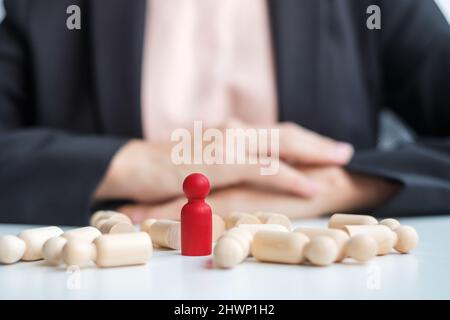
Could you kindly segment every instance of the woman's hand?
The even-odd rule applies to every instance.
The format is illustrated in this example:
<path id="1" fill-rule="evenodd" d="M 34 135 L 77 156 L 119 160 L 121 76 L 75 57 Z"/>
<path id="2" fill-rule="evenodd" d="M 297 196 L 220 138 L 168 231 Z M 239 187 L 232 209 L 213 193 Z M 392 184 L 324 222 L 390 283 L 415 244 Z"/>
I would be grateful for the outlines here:
<path id="1" fill-rule="evenodd" d="M 210 195 L 207 200 L 215 213 L 223 216 L 234 210 L 246 212 L 265 211 L 282 213 L 294 218 L 313 217 L 329 213 L 359 210 L 370 210 L 384 203 L 397 192 L 400 187 L 395 183 L 379 178 L 349 173 L 340 167 L 315 167 L 302 169 L 305 174 L 316 181 L 320 187 L 321 192 L 315 196 L 307 199 L 283 193 L 258 189 L 244 185 L 217 191 Z M 156 218 L 179 219 L 181 209 L 187 200 L 183 197 L 161 204 L 132 204 L 121 207 L 120 211 L 130 216 L 136 223 L 148 218 Z"/>
<path id="2" fill-rule="evenodd" d="M 257 128 L 258 129 L 279 129 L 279 154 L 281 158 L 291 164 L 310 165 L 334 165 L 341 166 L 347 164 L 352 157 L 354 151 L 352 145 L 344 142 L 340 142 L 324 136 L 302 127 L 292 122 L 284 122 L 268 127 L 258 127 L 250 126 L 236 119 L 231 119 L 226 124 L 226 128 L 239 129 Z"/>
<path id="3" fill-rule="evenodd" d="M 278 174 L 272 175 L 260 175 L 262 164 L 223 164 L 201 165 L 187 164 L 175 165 L 171 158 L 171 150 L 175 143 L 153 144 L 140 140 L 132 140 L 121 148 L 112 160 L 103 181 L 99 185 L 94 196 L 96 200 L 115 199 L 128 199 L 140 202 L 150 202 L 167 200 L 181 195 L 181 188 L 183 180 L 187 175 L 193 172 L 199 172 L 208 176 L 213 190 L 244 184 L 263 189 L 281 192 L 306 198 L 312 197 L 318 193 L 320 188 L 317 184 L 300 170 L 296 170 L 289 164 L 313 164 L 344 165 L 352 158 L 353 150 L 350 145 L 337 142 L 290 123 L 285 123 L 273 128 L 280 129 L 279 151 L 280 155 Z M 229 127 L 234 128 L 240 127 L 235 123 Z M 248 128 L 241 124 L 241 128 Z"/>

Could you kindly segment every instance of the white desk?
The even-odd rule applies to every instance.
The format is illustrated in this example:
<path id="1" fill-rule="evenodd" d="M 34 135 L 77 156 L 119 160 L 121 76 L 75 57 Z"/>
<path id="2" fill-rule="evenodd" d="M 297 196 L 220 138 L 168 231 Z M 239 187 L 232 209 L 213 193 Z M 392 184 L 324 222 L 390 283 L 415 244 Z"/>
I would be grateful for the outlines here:
<path id="1" fill-rule="evenodd" d="M 131 267 L 104 269 L 89 267 L 77 273 L 69 273 L 66 269 L 46 266 L 42 261 L 34 262 L 22 262 L 14 265 L 0 266 L 0 299 L 208 299 L 370 299 L 450 299 L 450 217 L 433 217 L 431 218 L 403 219 L 401 223 L 415 226 L 422 240 L 413 254 L 404 255 L 394 254 L 376 258 L 367 264 L 357 264 L 348 262 L 325 267 L 318 267 L 295 265 L 284 265 L 257 263 L 251 260 L 232 270 L 216 270 L 209 267 L 210 257 L 183 257 L 176 251 L 156 251 L 147 265 Z M 16 233 L 28 226 L 12 225 L 0 225 L 0 234 Z M 306 220 L 295 225 L 326 225 L 326 220 Z M 80 284 L 78 290 L 75 284 Z"/>

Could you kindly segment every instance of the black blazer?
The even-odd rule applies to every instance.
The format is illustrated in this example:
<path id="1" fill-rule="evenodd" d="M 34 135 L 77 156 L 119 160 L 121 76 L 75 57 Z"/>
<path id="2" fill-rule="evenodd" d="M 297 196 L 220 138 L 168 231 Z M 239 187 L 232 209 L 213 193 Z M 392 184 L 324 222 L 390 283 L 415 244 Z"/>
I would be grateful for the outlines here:
<path id="1" fill-rule="evenodd" d="M 396 180 L 404 184 L 402 191 L 390 202 L 378 210 L 379 214 L 398 215 L 437 214 L 450 213 L 450 140 L 445 139 L 450 133 L 450 28 L 433 0 L 273 0 L 269 2 L 276 65 L 280 120 L 296 122 L 321 134 L 352 143 L 357 147 L 356 157 L 347 168 Z M 146 2 L 142 0 L 7 0 L 5 4 L 7 15 L 0 28 L 0 222 L 71 224 L 86 224 L 91 204 L 91 195 L 104 174 L 110 160 L 119 147 L 130 138 L 141 137 L 140 100 L 141 65 Z M 417 142 L 399 145 L 392 151 L 375 150 L 377 135 L 377 117 L 382 107 L 390 108 L 417 132 L 420 138 Z M 66 8 L 73 3 L 81 7 L 82 29 L 74 32 L 66 28 Z M 368 30 L 366 26 L 366 9 L 371 3 L 381 6 L 381 30 Z"/>

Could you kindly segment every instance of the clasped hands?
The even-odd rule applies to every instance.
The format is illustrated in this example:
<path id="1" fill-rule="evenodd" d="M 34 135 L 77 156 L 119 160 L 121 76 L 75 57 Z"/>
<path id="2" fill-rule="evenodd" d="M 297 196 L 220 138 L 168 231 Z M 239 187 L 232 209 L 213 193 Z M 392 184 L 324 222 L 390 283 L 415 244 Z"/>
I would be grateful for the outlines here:
<path id="1" fill-rule="evenodd" d="M 179 219 L 180 210 L 186 201 L 181 188 L 184 177 L 193 172 L 201 172 L 209 177 L 212 191 L 207 200 L 216 214 L 225 215 L 234 210 L 247 212 L 266 211 L 283 213 L 293 218 L 312 217 L 339 211 L 370 209 L 384 202 L 398 190 L 398 185 L 380 178 L 350 173 L 343 168 L 351 160 L 354 151 L 351 145 L 325 137 L 292 123 L 281 123 L 270 128 L 279 129 L 279 145 L 280 165 L 277 175 L 261 175 L 259 164 L 186 164 L 176 165 L 171 160 L 172 143 L 155 144 L 140 140 L 132 140 L 125 144 L 114 156 L 104 177 L 93 196 L 95 200 L 129 199 L 134 202 L 117 209 L 130 216 L 134 222 L 138 223 L 147 218 Z M 247 127 L 242 122 L 230 121 L 226 127 Z"/>

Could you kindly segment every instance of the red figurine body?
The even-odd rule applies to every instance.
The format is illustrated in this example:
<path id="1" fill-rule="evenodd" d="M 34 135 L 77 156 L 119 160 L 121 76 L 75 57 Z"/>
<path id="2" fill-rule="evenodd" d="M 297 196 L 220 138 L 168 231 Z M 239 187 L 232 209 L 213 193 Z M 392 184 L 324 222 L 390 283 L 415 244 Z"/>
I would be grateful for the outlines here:
<path id="1" fill-rule="evenodd" d="M 211 208 L 205 201 L 206 196 L 210 193 L 210 185 L 207 177 L 198 173 L 194 173 L 185 178 L 183 185 L 183 190 L 189 202 L 184 205 L 181 211 L 181 253 L 185 256 L 201 256 L 210 255 L 212 251 L 212 212 Z"/>

